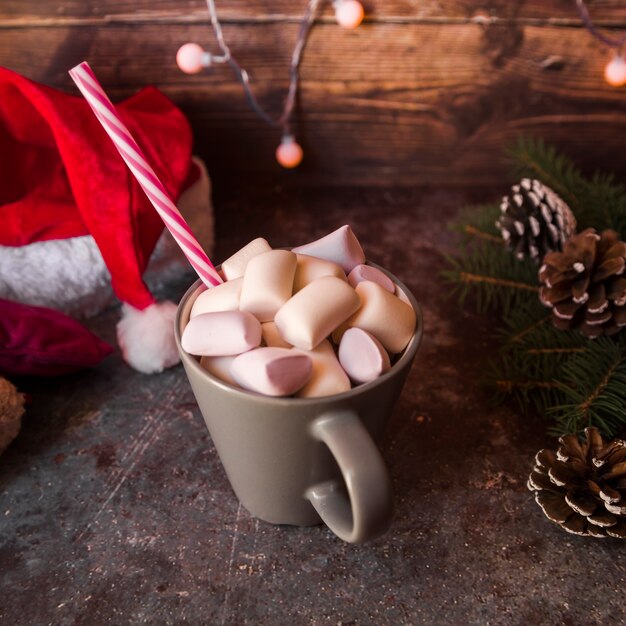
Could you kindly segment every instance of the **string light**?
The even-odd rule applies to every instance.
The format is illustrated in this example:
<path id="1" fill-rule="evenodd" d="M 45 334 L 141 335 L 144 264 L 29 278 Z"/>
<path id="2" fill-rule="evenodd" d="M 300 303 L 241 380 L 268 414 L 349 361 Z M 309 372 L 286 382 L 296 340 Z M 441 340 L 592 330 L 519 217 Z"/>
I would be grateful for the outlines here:
<path id="1" fill-rule="evenodd" d="M 577 0 L 577 6 L 582 20 L 585 26 L 592 35 L 598 40 L 614 50 L 614 55 L 604 69 L 604 78 L 608 84 L 615 87 L 619 87 L 626 84 L 626 60 L 624 56 L 624 47 L 626 43 L 626 34 L 618 38 L 610 37 L 598 29 L 593 22 L 591 18 L 588 10 L 583 0 Z"/>
<path id="2" fill-rule="evenodd" d="M 211 24 L 221 55 L 214 55 L 206 51 L 197 43 L 187 43 L 178 50 L 176 60 L 178 66 L 184 73 L 195 74 L 215 63 L 226 63 L 230 65 L 242 86 L 247 99 L 254 112 L 265 122 L 273 127 L 280 128 L 282 132 L 281 142 L 276 150 L 276 159 L 284 168 L 293 168 L 299 165 L 303 157 L 303 151 L 291 132 L 290 123 L 294 108 L 299 84 L 299 70 L 303 52 L 321 0 L 309 0 L 300 27 L 291 57 L 289 69 L 289 86 L 281 114 L 277 117 L 270 116 L 259 104 L 252 90 L 248 73 L 235 59 L 225 41 L 217 14 L 215 0 L 206 0 Z M 356 0 L 335 0 L 334 4 L 336 20 L 341 27 L 354 29 L 362 22 L 364 14 L 362 5 Z"/>
<path id="3" fill-rule="evenodd" d="M 363 21 L 364 15 L 364 9 L 360 2 L 356 0 L 337 0 L 334 2 L 335 16 L 339 25 L 345 28 L 352 29 L 356 28 Z"/>

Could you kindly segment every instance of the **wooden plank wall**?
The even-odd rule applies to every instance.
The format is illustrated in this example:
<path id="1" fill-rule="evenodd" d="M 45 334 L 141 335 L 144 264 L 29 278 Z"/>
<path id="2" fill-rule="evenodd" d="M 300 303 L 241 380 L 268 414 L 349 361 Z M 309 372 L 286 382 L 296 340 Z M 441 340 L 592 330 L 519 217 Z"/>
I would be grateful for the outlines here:
<path id="1" fill-rule="evenodd" d="M 205 158 L 216 181 L 245 183 L 359 185 L 478 185 L 499 183 L 506 168 L 501 148 L 521 133 L 539 135 L 563 148 L 589 170 L 599 165 L 626 175 L 623 147 L 626 134 L 626 88 L 611 88 L 602 80 L 602 70 L 611 53 L 582 28 L 573 0 L 368 0 L 366 22 L 353 33 L 335 25 L 329 2 L 321 12 L 304 55 L 297 133 L 307 156 L 299 171 L 283 172 L 272 157 L 280 136 L 252 114 L 229 68 L 220 66 L 193 78 L 182 74 L 174 64 L 176 49 L 189 40 L 215 48 L 203 0 L 2 0 L 0 7 L 0 64 L 51 85 L 75 92 L 66 70 L 86 58 L 114 100 L 127 96 L 145 84 L 156 84 L 187 112 L 194 129 L 198 152 Z M 286 91 L 288 62 L 305 2 L 282 0 L 216 0 L 232 52 L 251 73 L 259 100 L 277 114 Z M 626 31 L 626 4 L 620 0 L 588 0 L 595 21 L 615 34 Z"/>

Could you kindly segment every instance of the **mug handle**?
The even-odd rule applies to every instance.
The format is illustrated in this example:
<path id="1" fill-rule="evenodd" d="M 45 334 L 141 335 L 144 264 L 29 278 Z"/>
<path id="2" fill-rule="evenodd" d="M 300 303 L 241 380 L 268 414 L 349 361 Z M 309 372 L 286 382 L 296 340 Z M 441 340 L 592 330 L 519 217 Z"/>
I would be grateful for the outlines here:
<path id="1" fill-rule="evenodd" d="M 331 531 L 346 542 L 357 543 L 374 538 L 384 533 L 390 525 L 392 513 L 391 485 L 387 469 L 379 450 L 357 414 L 352 411 L 342 411 L 325 414 L 317 418 L 311 425 L 311 433 L 314 438 L 326 444 L 341 470 L 347 490 L 347 497 L 338 480 L 332 479 L 317 484 L 307 489 L 305 496 Z"/>

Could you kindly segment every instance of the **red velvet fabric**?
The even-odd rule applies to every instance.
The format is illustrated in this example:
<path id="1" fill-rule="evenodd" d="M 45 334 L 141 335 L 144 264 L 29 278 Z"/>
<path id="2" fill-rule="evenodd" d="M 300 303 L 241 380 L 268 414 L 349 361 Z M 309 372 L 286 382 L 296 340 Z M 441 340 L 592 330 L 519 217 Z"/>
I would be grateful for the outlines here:
<path id="1" fill-rule="evenodd" d="M 131 174 L 85 100 L 33 82 L 5 68 L 0 68 L 0 246 L 21 246 L 38 241 L 66 238 L 90 234 L 94 237 L 112 277 L 112 286 L 119 298 L 140 310 L 154 302 L 141 277 L 163 227 L 162 221 Z M 119 104 L 117 110 L 170 195 L 177 200 L 190 174 L 192 139 L 190 127 L 182 112 L 156 88 L 148 87 Z"/>
<path id="2" fill-rule="evenodd" d="M 85 367 L 94 366 L 114 350 L 76 321 L 62 313 L 46 308 L 29 306 L 14 302 L 0 299 L 0 374 L 7 376 L 29 375 L 52 376 L 70 373 Z"/>

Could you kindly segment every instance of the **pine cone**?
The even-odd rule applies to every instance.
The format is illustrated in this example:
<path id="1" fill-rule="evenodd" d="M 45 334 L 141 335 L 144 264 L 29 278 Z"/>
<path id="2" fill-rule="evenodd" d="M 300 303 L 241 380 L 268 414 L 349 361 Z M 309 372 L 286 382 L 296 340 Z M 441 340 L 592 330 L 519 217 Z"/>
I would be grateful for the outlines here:
<path id="1" fill-rule="evenodd" d="M 539 281 L 544 285 L 539 292 L 541 303 L 553 309 L 552 318 L 555 326 L 562 329 L 577 328 L 589 338 L 596 338 L 604 334 L 609 335 L 617 333 L 626 323 L 626 279 L 623 275 L 626 268 L 626 243 L 619 240 L 619 236 L 615 231 L 607 230 L 598 235 L 594 229 L 588 229 L 571 238 L 564 244 L 563 253 L 555 252 L 547 254 L 539 271 Z"/>
<path id="2" fill-rule="evenodd" d="M 495 224 L 500 231 L 503 239 L 519 260 L 528 257 L 538 261 L 548 252 L 561 250 L 563 243 L 576 231 L 576 220 L 570 208 L 554 191 L 537 180 L 525 178 L 519 184 L 513 186 L 509 195 L 503 197 L 500 207 L 502 214 Z"/>
<path id="3" fill-rule="evenodd" d="M 559 438 L 560 446 L 556 452 L 544 449 L 539 451 L 535 458 L 535 466 L 528 479 L 528 488 L 535 493 L 535 498 L 547 517 L 570 533 L 598 537 L 608 536 L 626 538 L 626 442 L 618 439 L 605 443 L 596 427 L 589 427 L 585 429 L 586 441 L 581 444 L 576 435 L 565 435 Z"/>
<path id="4" fill-rule="evenodd" d="M 21 422 L 21 417 L 23 413 L 24 398 L 8 380 L 0 377 L 0 454 L 18 434 Z"/>

